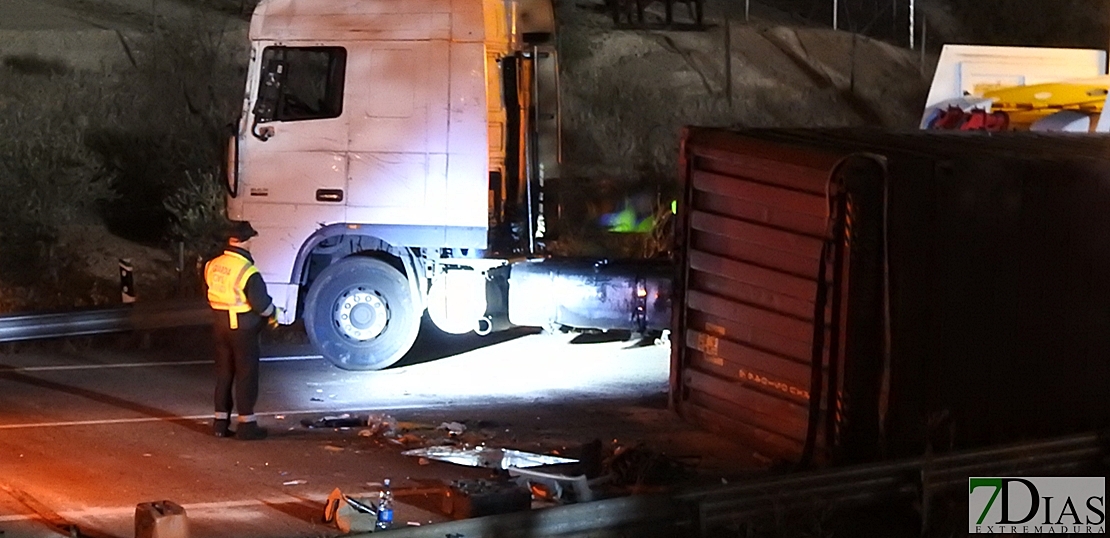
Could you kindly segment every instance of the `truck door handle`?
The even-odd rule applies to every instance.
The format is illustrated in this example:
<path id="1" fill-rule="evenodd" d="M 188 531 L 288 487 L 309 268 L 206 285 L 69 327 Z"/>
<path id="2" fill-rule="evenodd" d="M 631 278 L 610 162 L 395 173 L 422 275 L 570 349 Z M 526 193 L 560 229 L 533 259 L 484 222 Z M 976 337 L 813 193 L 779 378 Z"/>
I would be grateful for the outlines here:
<path id="1" fill-rule="evenodd" d="M 316 201 L 325 202 L 339 202 L 343 201 L 343 189 L 317 189 L 315 195 Z"/>

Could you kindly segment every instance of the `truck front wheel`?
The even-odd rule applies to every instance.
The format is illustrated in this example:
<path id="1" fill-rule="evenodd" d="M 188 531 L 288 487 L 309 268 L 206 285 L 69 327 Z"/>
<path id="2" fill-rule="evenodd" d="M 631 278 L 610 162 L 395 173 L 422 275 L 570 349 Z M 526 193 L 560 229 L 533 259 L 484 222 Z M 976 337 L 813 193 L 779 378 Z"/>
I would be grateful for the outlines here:
<path id="1" fill-rule="evenodd" d="M 381 370 L 400 360 L 413 344 L 419 330 L 420 315 L 416 312 L 410 295 L 408 281 L 400 271 L 380 260 L 363 257 L 351 257 L 327 267 L 312 284 L 307 295 L 304 316 L 308 336 L 326 359 L 334 365 L 345 370 Z"/>

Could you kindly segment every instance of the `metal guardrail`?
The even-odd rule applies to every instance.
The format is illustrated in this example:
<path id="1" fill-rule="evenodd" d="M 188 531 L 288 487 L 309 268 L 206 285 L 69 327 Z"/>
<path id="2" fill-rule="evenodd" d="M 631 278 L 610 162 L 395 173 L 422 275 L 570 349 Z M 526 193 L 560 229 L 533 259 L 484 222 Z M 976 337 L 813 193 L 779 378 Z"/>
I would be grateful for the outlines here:
<path id="1" fill-rule="evenodd" d="M 954 487 L 965 487 L 969 476 L 1048 476 L 1083 470 L 1086 466 L 1098 464 L 1107 454 L 1107 438 L 1096 434 L 1085 435 L 915 459 L 863 465 L 813 472 L 755 478 L 739 484 L 665 494 L 637 495 L 531 511 L 469 519 L 390 531 L 392 538 L 443 536 L 518 538 L 540 536 L 717 536 L 754 518 L 776 511 L 820 503 L 833 503 L 838 506 L 866 503 L 879 500 L 918 499 L 927 503 L 930 495 Z M 351 536 L 369 538 L 369 533 Z"/>
<path id="2" fill-rule="evenodd" d="M 697 506 L 697 522 L 704 537 L 711 529 L 738 523 L 757 515 L 813 503 L 815 498 L 825 502 L 834 501 L 838 504 L 902 498 L 925 500 L 934 493 L 957 486 L 966 487 L 969 476 L 1049 476 L 1076 471 L 1097 461 L 1107 453 L 1107 439 L 1093 433 L 1077 436 L 891 462 L 862 465 L 783 477 L 767 478 L 736 485 L 676 495 L 685 503 Z"/>
<path id="3" fill-rule="evenodd" d="M 205 325 L 211 323 L 211 315 L 208 307 L 203 301 L 190 300 L 144 303 L 136 303 L 126 306 L 54 313 L 25 313 L 0 316 L 0 342 L 12 342 L 78 336 Z"/>

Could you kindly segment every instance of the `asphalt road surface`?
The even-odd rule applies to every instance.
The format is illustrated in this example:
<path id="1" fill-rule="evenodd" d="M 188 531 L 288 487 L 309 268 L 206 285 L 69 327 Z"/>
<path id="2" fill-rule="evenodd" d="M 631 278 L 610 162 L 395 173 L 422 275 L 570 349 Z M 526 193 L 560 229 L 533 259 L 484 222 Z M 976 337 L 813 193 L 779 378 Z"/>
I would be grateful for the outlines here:
<path id="1" fill-rule="evenodd" d="M 467 441 L 536 452 L 569 451 L 593 439 L 624 442 L 645 440 L 661 450 L 697 452 L 703 473 L 726 472 L 744 459 L 740 448 L 684 424 L 665 409 L 668 346 L 634 347 L 628 342 L 571 343 L 572 336 L 516 332 L 484 337 L 423 336 L 399 366 L 380 372 L 347 372 L 334 368 L 302 346 L 268 346 L 262 368 L 261 423 L 272 431 L 268 440 L 253 442 L 214 438 L 209 432 L 213 380 L 207 333 L 199 329 L 159 335 L 148 349 L 140 349 L 129 336 L 6 349 L 0 356 L 0 535 L 7 538 L 68 536 L 75 525 L 83 537 L 134 537 L 134 512 L 138 503 L 170 499 L 186 508 L 193 538 L 222 536 L 259 537 L 336 536 L 340 531 L 320 521 L 325 498 L 335 488 L 352 495 L 371 494 L 383 478 L 391 478 L 398 492 L 397 521 L 399 525 L 448 521 L 435 490 L 452 480 L 490 477 L 492 471 L 401 455 L 404 448 L 382 438 L 358 435 L 361 429 L 306 428 L 301 421 L 348 413 L 353 415 L 386 414 L 417 432 L 425 444 L 437 444 L 448 432 L 434 429 L 443 422 L 465 422 Z"/>

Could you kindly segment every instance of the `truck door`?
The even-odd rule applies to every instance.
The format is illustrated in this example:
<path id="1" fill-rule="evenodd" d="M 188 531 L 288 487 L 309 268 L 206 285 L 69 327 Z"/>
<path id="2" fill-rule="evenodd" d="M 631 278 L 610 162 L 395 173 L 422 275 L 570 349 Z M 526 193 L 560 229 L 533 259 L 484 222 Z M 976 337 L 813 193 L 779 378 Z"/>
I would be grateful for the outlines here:
<path id="1" fill-rule="evenodd" d="M 347 52 L 343 47 L 257 45 L 255 53 L 262 56 L 254 68 L 252 98 L 239 132 L 239 184 L 232 194 L 241 200 L 243 217 L 266 227 L 279 227 L 293 220 L 291 213 L 298 213 L 296 220 L 312 222 L 342 222 L 345 216 L 344 205 L 347 170 L 348 120 L 344 115 L 344 93 Z"/>
<path id="2" fill-rule="evenodd" d="M 447 41 L 431 40 L 427 41 L 380 41 L 351 44 L 349 68 L 351 78 L 349 118 L 348 222 L 406 227 L 406 244 L 418 244 L 417 231 L 454 224 L 450 215 L 458 206 L 466 207 L 469 200 L 453 192 L 448 169 L 448 141 L 449 107 L 453 105 L 448 84 L 452 66 Z M 450 205 L 446 202 L 453 193 L 456 197 Z"/>

